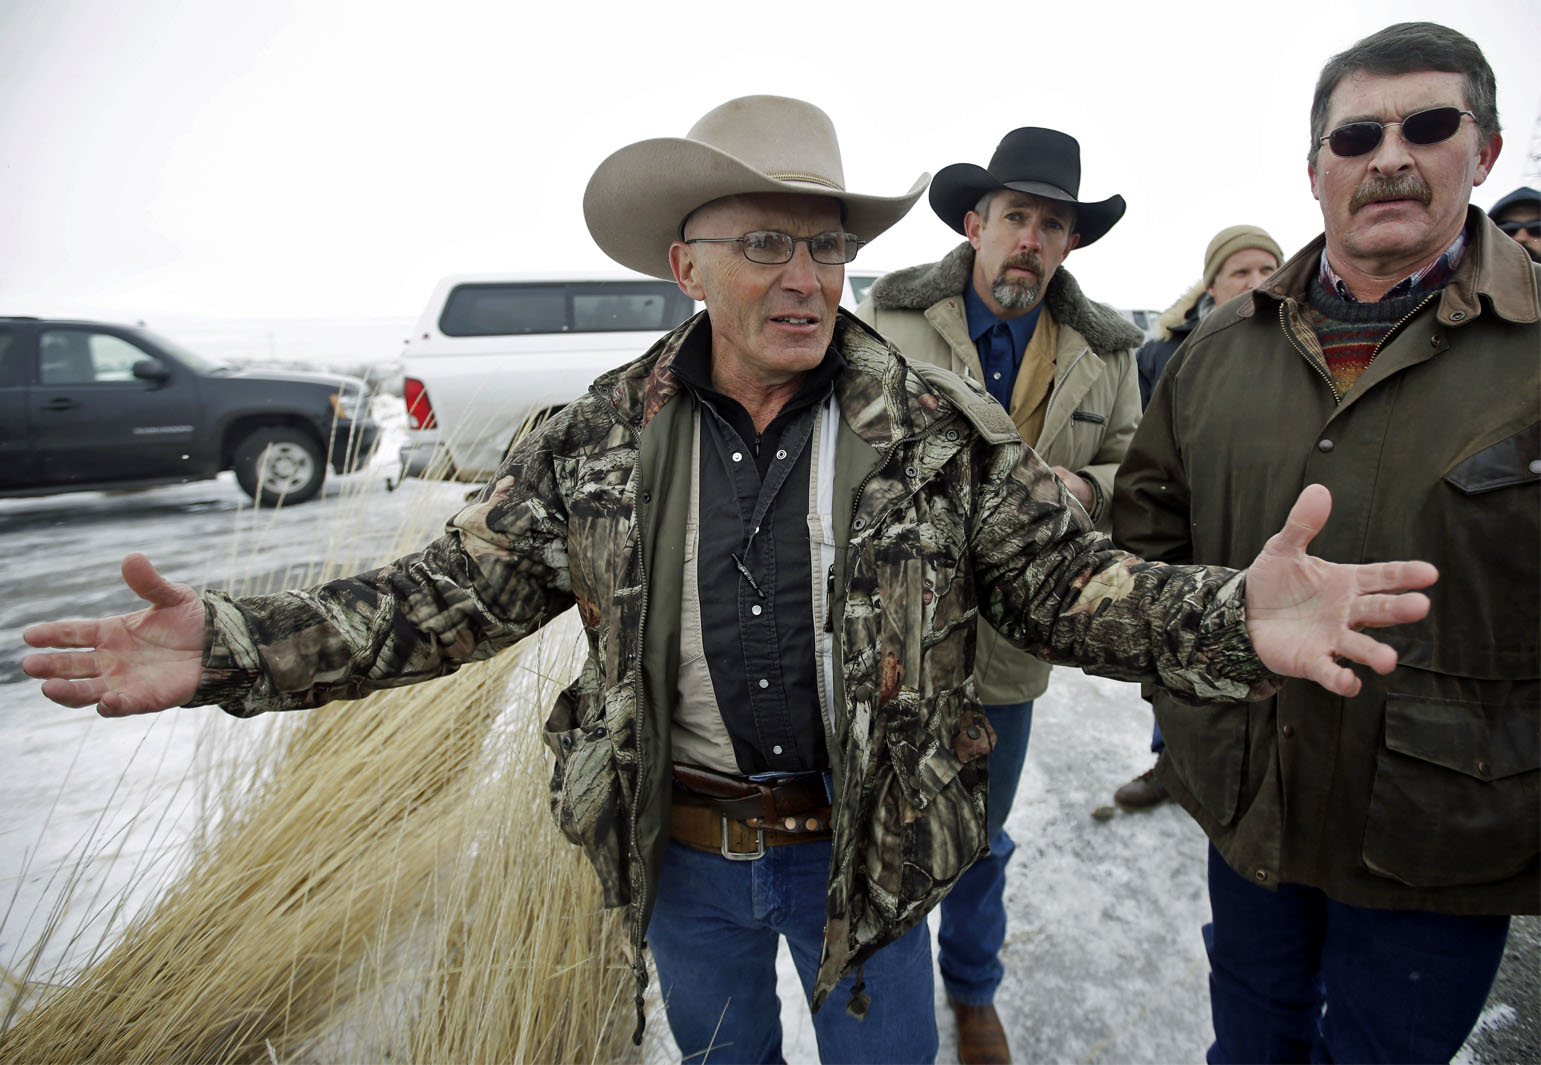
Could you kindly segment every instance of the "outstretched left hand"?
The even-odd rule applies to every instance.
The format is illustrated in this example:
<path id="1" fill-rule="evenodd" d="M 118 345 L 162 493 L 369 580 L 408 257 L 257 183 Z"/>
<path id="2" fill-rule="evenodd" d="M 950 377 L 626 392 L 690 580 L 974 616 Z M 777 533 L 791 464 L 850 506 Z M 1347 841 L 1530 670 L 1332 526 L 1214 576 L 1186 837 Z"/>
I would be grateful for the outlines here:
<path id="1" fill-rule="evenodd" d="M 1361 663 L 1381 674 L 1389 674 L 1397 664 L 1397 651 L 1358 630 L 1418 621 L 1429 612 L 1429 599 L 1414 590 L 1432 585 L 1439 576 L 1434 565 L 1412 561 L 1351 565 L 1332 563 L 1306 554 L 1306 547 L 1325 525 L 1331 510 L 1331 495 L 1323 485 L 1310 485 L 1299 495 L 1282 530 L 1271 537 L 1246 573 L 1246 626 L 1254 647 L 1261 661 L 1276 674 L 1310 679 L 1330 691 L 1349 698 L 1359 693 L 1362 681 L 1340 659 Z"/>

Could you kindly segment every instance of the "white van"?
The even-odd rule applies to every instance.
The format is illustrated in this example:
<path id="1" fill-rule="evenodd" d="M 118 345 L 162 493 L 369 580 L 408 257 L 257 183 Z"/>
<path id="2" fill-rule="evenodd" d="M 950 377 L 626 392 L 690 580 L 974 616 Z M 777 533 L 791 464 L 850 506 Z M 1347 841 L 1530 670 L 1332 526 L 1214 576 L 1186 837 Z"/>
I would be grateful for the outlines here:
<path id="1" fill-rule="evenodd" d="M 693 314 L 698 306 L 673 283 L 622 272 L 576 272 L 557 275 L 455 275 L 439 282 L 404 350 L 405 397 L 408 413 L 408 442 L 402 449 L 403 476 L 438 477 L 473 481 L 490 479 L 521 428 L 534 423 L 583 394 L 598 376 L 639 356 L 663 334 Z"/>

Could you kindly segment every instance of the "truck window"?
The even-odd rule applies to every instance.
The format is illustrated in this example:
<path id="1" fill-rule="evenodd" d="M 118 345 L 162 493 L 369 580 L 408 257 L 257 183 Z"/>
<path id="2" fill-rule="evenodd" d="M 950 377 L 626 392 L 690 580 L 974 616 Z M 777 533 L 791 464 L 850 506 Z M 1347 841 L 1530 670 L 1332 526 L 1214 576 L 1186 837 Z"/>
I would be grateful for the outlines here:
<path id="1" fill-rule="evenodd" d="M 694 310 L 693 302 L 675 284 L 664 282 L 599 281 L 562 284 L 520 283 L 469 283 L 456 286 L 449 294 L 438 327 L 448 337 L 632 331 L 662 332 L 684 321 Z"/>
<path id="2" fill-rule="evenodd" d="M 135 362 L 149 357 L 144 350 L 117 336 L 77 329 L 57 329 L 43 331 L 38 339 L 39 383 L 46 385 L 67 385 L 133 381 L 132 368 Z"/>
<path id="3" fill-rule="evenodd" d="M 485 336 L 567 332 L 567 318 L 565 286 L 559 285 L 466 284 L 457 286 L 451 291 L 440 318 L 439 328 L 446 336 Z"/>

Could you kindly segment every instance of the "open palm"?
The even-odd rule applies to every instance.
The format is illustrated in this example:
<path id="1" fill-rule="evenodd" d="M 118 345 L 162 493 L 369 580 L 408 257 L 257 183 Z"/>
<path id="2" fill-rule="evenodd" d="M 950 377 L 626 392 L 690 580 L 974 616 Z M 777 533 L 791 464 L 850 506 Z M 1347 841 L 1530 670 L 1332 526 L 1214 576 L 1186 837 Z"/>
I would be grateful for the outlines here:
<path id="1" fill-rule="evenodd" d="M 1397 663 L 1396 651 L 1359 630 L 1417 621 L 1428 613 L 1429 598 L 1412 590 L 1432 585 L 1439 577 L 1435 567 L 1425 562 L 1393 562 L 1356 565 L 1335 564 L 1306 554 L 1307 545 L 1324 527 L 1331 510 L 1331 495 L 1322 485 L 1310 485 L 1299 496 L 1282 530 L 1270 539 L 1246 573 L 1247 629 L 1260 660 L 1276 674 L 1311 679 L 1330 691 L 1347 697 L 1358 694 L 1362 682 L 1340 659 L 1361 663 L 1381 674 L 1390 673 Z"/>
<path id="2" fill-rule="evenodd" d="M 21 667 L 30 676 L 43 680 L 42 693 L 54 702 L 73 707 L 95 704 L 102 716 L 121 716 L 153 712 L 184 704 L 194 695 L 201 679 L 206 610 L 197 594 L 188 586 L 165 580 L 142 553 L 125 557 L 121 574 L 132 591 L 151 605 L 138 611 L 101 619 L 42 623 L 25 629 L 23 639 L 32 647 L 82 649 L 24 656 Z"/>

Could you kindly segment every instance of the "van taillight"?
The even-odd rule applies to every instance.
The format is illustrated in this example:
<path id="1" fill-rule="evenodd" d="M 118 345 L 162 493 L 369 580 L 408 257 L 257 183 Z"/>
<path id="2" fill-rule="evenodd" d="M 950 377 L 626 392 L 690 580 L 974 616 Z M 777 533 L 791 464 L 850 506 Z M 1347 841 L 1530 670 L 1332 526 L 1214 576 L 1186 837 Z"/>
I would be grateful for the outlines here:
<path id="1" fill-rule="evenodd" d="M 404 381 L 404 396 L 410 428 L 415 430 L 436 429 L 437 425 L 435 415 L 425 385 L 418 379 L 407 377 Z"/>

